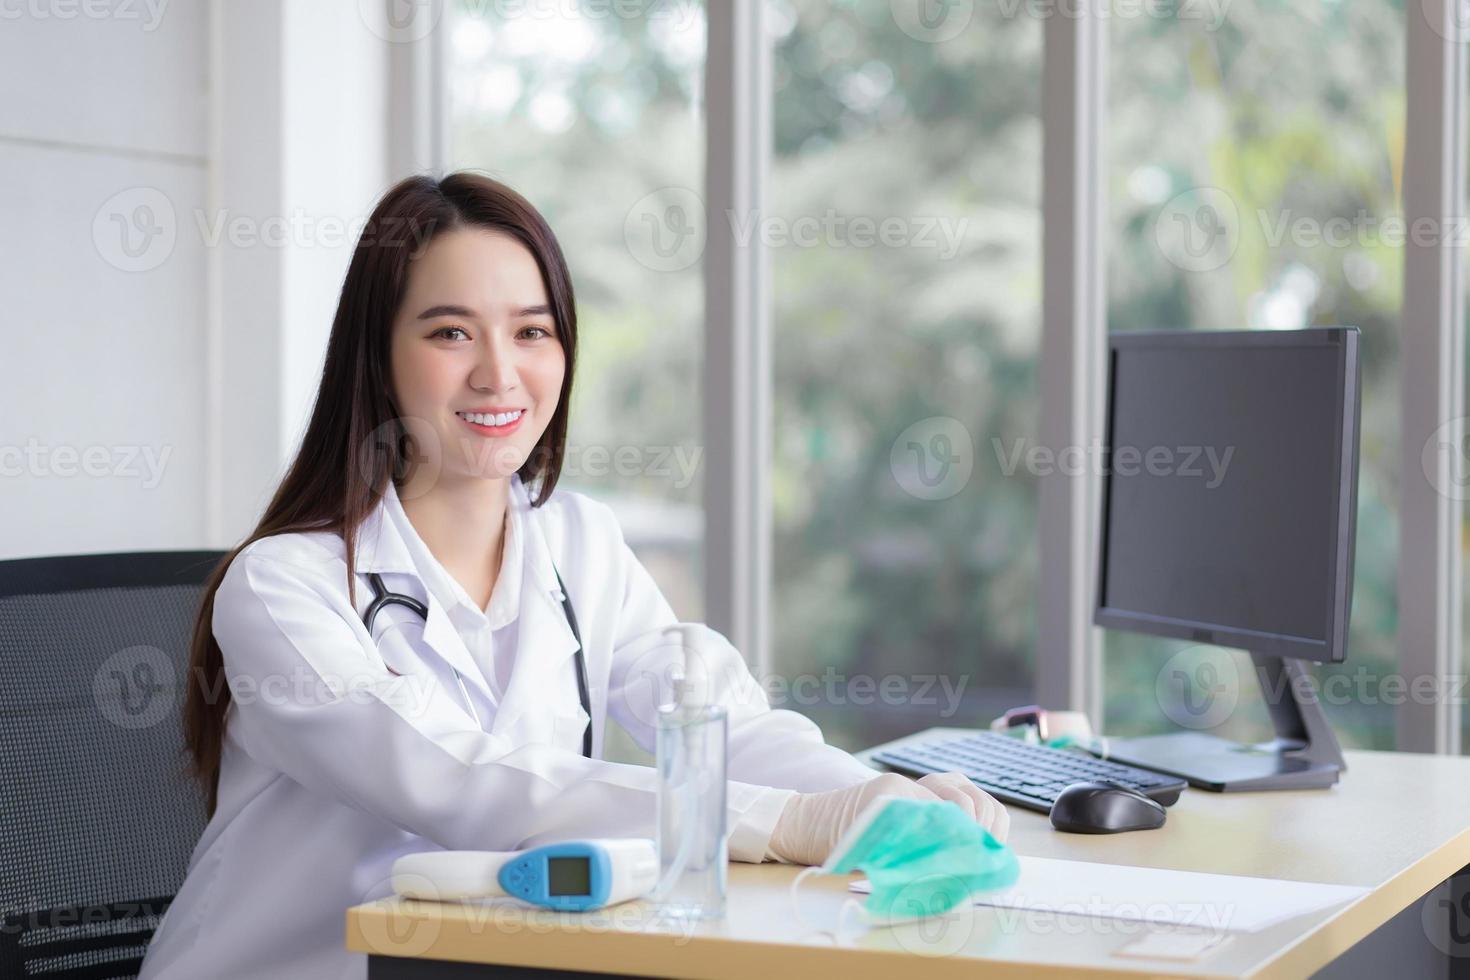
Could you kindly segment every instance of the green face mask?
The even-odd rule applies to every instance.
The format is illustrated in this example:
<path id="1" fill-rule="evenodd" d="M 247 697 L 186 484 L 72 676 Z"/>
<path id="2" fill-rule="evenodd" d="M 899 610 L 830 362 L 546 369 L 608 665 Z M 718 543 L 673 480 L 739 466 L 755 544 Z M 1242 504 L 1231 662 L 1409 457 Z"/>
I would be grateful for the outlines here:
<path id="1" fill-rule="evenodd" d="M 871 884 L 871 893 L 863 908 L 870 923 L 892 923 L 942 914 L 966 901 L 972 894 L 1008 887 L 1019 877 L 1019 864 L 1013 850 L 995 839 L 952 801 L 881 797 L 854 823 L 820 869 L 808 869 L 837 875 L 862 870 Z"/>

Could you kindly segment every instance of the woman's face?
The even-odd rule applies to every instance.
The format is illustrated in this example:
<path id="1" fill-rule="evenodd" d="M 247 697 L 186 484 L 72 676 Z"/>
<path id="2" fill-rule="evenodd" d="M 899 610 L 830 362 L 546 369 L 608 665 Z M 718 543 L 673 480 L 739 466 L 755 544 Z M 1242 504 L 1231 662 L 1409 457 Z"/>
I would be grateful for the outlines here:
<path id="1" fill-rule="evenodd" d="M 557 407 L 566 361 L 538 267 L 531 252 L 515 238 L 503 233 L 474 227 L 452 230 L 434 238 L 425 252 L 411 263 L 405 297 L 391 331 L 391 366 L 393 391 L 416 452 L 428 458 L 414 459 L 409 482 L 422 474 L 437 477 L 507 479 L 523 465 L 550 422 Z"/>

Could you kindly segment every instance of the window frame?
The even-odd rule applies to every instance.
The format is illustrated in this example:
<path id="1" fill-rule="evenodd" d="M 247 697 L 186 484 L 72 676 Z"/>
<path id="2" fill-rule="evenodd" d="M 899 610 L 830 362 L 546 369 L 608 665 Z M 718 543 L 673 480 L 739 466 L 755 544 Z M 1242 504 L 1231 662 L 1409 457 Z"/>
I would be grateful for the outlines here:
<path id="1" fill-rule="evenodd" d="M 705 304 L 703 419 L 704 445 L 718 450 L 704 453 L 705 542 L 703 552 L 707 622 L 747 655 L 759 678 L 772 673 L 770 634 L 772 574 L 772 417 L 771 302 L 768 253 L 757 234 L 739 246 L 724 216 L 764 214 L 771 161 L 772 48 L 766 26 L 764 1 L 749 3 L 708 3 L 705 85 L 706 171 L 704 192 L 707 235 L 703 263 Z"/>
<path id="2" fill-rule="evenodd" d="M 1398 669 L 1412 692 L 1415 678 L 1435 677 L 1438 695 L 1426 704 L 1409 697 L 1398 707 L 1397 750 L 1458 754 L 1461 710 L 1452 681 L 1461 668 L 1461 502 L 1436 488 L 1449 487 L 1449 454 L 1433 453 L 1434 475 L 1426 471 L 1426 443 L 1449 420 L 1453 434 L 1464 430 L 1464 256 L 1453 240 L 1465 217 L 1465 119 L 1467 46 L 1454 25 L 1457 0 L 1428 0 L 1406 8 L 1406 106 L 1406 123 L 1402 194 L 1406 229 L 1425 219 L 1443 231 L 1424 243 L 1411 233 L 1404 243 L 1404 294 L 1401 318 L 1400 531 L 1398 585 Z"/>

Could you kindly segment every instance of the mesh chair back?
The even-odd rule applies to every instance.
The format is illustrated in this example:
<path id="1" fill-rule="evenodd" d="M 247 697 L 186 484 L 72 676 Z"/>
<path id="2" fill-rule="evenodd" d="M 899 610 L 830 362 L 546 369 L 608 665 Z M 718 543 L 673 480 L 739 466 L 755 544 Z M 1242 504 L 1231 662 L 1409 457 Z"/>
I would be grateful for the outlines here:
<path id="1" fill-rule="evenodd" d="M 186 774 L 182 722 L 189 644 L 204 582 L 223 553 L 195 551 L 81 556 L 0 561 L 0 872 L 0 978 L 42 976 L 72 980 L 134 976 L 161 914 L 182 882 L 189 856 L 205 824 L 205 796 Z"/>

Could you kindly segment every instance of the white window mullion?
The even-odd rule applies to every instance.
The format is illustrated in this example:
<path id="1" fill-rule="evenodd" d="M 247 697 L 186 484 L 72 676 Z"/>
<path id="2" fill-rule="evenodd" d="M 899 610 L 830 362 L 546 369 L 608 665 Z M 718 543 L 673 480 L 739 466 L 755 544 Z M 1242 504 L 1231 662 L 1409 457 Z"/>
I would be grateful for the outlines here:
<path id="1" fill-rule="evenodd" d="M 1413 230 L 1425 222 L 1436 231 L 1430 236 L 1410 234 L 1404 244 L 1404 293 L 1401 334 L 1401 471 L 1398 618 L 1399 669 L 1413 691 L 1416 678 L 1435 677 L 1438 695 L 1431 699 L 1407 698 L 1397 711 L 1397 748 L 1402 751 L 1453 752 L 1459 745 L 1460 709 L 1452 695 L 1459 689 L 1448 682 L 1460 666 L 1461 622 L 1460 496 L 1450 478 L 1453 459 L 1462 449 L 1464 402 L 1464 253 L 1457 241 L 1464 218 L 1466 34 L 1456 17 L 1459 0 L 1432 0 L 1409 8 L 1406 27 L 1406 124 L 1403 182 L 1404 227 Z"/>
<path id="2" fill-rule="evenodd" d="M 438 177 L 446 173 L 449 153 L 448 119 L 450 112 L 448 89 L 449 61 L 447 56 L 449 40 L 454 27 L 455 5 L 445 0 L 436 0 L 428 5 L 414 10 L 411 16 L 425 19 L 431 30 L 406 30 L 406 36 L 389 44 L 389 125 L 387 153 L 391 178 L 395 181 L 415 173 L 429 172 Z"/>
<path id="3" fill-rule="evenodd" d="M 708 42 L 705 85 L 707 242 L 704 257 L 705 320 L 703 393 L 706 620 L 744 653 L 759 677 L 770 673 L 771 503 L 771 413 L 770 298 L 766 257 L 758 235 L 736 244 L 730 216 L 750 217 L 762 211 L 771 151 L 770 47 L 764 31 L 764 2 L 708 4 Z"/>
<path id="4" fill-rule="evenodd" d="M 1066 446 L 1089 446 L 1100 438 L 1105 337 L 1102 142 L 1105 82 L 1105 23 L 1094 0 L 1080 0 L 1076 16 L 1047 18 L 1044 29 L 1043 86 L 1043 301 L 1039 383 L 1041 443 L 1059 452 Z M 1095 542 L 1099 489 L 1096 473 L 1071 475 L 1058 471 L 1040 478 L 1038 636 L 1035 663 L 1036 698 L 1043 706 L 1085 711 L 1095 726 L 1103 725 L 1100 632 L 1092 623 L 1096 575 Z"/>

